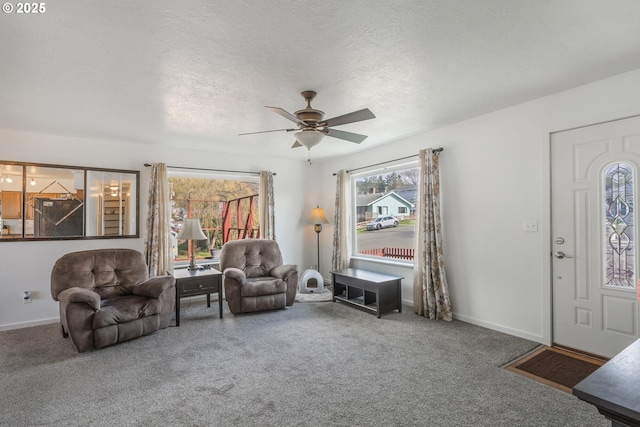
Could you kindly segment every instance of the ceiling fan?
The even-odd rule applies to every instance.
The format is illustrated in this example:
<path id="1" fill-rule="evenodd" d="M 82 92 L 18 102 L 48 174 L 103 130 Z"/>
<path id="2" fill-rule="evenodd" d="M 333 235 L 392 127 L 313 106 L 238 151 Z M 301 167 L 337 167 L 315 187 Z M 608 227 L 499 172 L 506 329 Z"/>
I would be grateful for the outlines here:
<path id="1" fill-rule="evenodd" d="M 282 129 L 244 133 L 238 135 L 244 135 L 282 131 L 291 132 L 295 131 L 296 142 L 293 144 L 292 148 L 304 146 L 309 150 L 320 142 L 325 135 L 355 143 L 360 143 L 366 139 L 366 135 L 333 129 L 332 127 L 375 118 L 375 115 L 367 108 L 329 119 L 323 119 L 324 112 L 311 107 L 311 102 L 316 96 L 316 91 L 303 91 L 301 94 L 307 103 L 306 108 L 297 111 L 292 114 L 279 107 L 274 107 L 266 106 L 266 108 L 291 121 L 297 124 L 297 128 Z"/>

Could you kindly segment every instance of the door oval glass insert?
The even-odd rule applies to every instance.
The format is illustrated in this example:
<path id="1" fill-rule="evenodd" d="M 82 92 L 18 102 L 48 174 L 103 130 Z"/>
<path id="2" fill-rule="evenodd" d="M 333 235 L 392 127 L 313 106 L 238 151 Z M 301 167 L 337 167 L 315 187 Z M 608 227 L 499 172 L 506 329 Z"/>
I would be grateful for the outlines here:
<path id="1" fill-rule="evenodd" d="M 605 286 L 619 288 L 635 289 L 635 260 L 634 235 L 635 223 L 634 214 L 633 171 L 630 165 L 625 163 L 616 163 L 607 167 L 604 172 L 604 209 L 605 237 L 604 241 L 605 251 Z"/>

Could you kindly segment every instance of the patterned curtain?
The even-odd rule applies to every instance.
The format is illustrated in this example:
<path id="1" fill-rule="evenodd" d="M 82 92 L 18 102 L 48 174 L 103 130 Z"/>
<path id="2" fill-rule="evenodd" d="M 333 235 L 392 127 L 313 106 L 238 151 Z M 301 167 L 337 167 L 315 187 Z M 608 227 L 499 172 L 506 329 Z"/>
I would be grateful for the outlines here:
<path id="1" fill-rule="evenodd" d="M 337 174 L 337 180 L 335 206 L 332 266 L 332 272 L 350 267 L 351 247 L 351 193 L 350 178 L 345 170 L 340 170 Z"/>
<path id="2" fill-rule="evenodd" d="M 273 173 L 268 171 L 260 171 L 259 207 L 260 237 L 264 239 L 276 240 L 275 231 L 275 224 L 273 180 Z"/>
<path id="3" fill-rule="evenodd" d="M 417 314 L 433 319 L 451 321 L 452 315 L 443 256 L 443 247 L 441 231 L 439 165 L 439 152 L 428 149 L 420 151 L 419 160 L 420 172 L 417 199 L 417 229 L 415 246 L 414 273 L 413 283 L 414 293 L 414 310 Z"/>
<path id="4" fill-rule="evenodd" d="M 171 216 L 170 211 L 170 200 L 169 187 L 166 164 L 162 163 L 156 163 L 151 166 L 151 177 L 149 189 L 148 210 L 148 215 L 146 227 L 145 255 L 150 277 L 165 275 L 173 272 L 173 257 L 171 249 L 172 241 L 170 233 L 171 228 L 170 223 Z"/>

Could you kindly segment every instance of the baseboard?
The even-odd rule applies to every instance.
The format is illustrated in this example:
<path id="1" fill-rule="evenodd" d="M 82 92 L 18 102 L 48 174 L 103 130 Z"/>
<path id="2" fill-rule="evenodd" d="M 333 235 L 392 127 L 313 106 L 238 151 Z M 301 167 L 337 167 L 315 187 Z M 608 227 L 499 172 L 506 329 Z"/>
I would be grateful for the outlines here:
<path id="1" fill-rule="evenodd" d="M 542 336 L 538 335 L 530 334 L 530 333 L 515 329 L 506 327 L 502 325 L 484 321 L 468 316 L 457 314 L 454 311 L 453 315 L 453 319 L 462 321 L 489 329 L 493 330 L 532 341 L 540 343 L 544 342 Z"/>
<path id="2" fill-rule="evenodd" d="M 52 318 L 48 319 L 44 319 L 26 322 L 10 324 L 6 325 L 0 325 L 0 331 L 6 331 L 10 330 L 21 329 L 36 326 L 58 323 L 60 319 L 58 318 Z"/>
<path id="3" fill-rule="evenodd" d="M 500 332 L 532 341 L 542 343 L 542 337 L 518 330 L 489 322 L 484 321 L 468 316 L 458 314 L 454 312 L 453 317 L 454 320 L 458 320 Z M 413 308 L 414 306 L 412 300 L 403 300 L 402 303 Z"/>

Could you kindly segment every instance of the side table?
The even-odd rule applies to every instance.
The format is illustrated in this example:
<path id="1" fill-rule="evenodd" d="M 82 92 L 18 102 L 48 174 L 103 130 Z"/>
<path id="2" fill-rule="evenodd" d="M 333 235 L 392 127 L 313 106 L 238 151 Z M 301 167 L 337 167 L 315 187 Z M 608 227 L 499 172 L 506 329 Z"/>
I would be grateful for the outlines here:
<path id="1" fill-rule="evenodd" d="M 180 326 L 180 298 L 201 295 L 207 295 L 207 307 L 210 307 L 210 297 L 211 293 L 217 293 L 219 305 L 219 317 L 223 319 L 223 310 L 222 273 L 216 269 L 208 268 L 209 269 L 190 270 L 186 269 L 174 270 L 174 276 L 176 279 L 176 299 L 175 303 L 176 317 L 176 326 Z"/>

